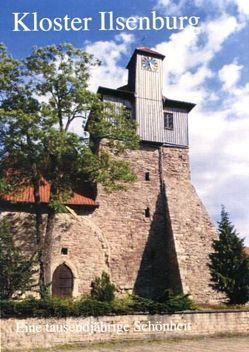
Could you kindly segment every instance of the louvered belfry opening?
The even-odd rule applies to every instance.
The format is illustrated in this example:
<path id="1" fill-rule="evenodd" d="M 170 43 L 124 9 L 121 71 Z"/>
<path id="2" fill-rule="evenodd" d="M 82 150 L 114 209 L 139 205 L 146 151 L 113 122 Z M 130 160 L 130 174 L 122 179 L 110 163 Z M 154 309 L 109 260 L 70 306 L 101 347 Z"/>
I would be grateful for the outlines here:
<path id="1" fill-rule="evenodd" d="M 63 297 L 72 297 L 73 285 L 73 276 L 72 272 L 69 267 L 65 264 L 61 264 L 63 265 L 58 266 L 54 272 L 52 282 L 52 296 Z"/>

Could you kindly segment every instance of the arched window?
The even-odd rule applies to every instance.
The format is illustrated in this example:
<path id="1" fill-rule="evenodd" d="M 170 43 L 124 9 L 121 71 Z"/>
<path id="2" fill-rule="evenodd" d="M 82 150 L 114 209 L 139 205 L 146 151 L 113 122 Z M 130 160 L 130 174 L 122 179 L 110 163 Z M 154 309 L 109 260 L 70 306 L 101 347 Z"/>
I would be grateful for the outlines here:
<path id="1" fill-rule="evenodd" d="M 73 275 L 71 269 L 65 264 L 61 264 L 61 265 L 57 267 L 53 274 L 52 283 L 52 296 L 63 297 L 72 297 L 73 285 Z"/>

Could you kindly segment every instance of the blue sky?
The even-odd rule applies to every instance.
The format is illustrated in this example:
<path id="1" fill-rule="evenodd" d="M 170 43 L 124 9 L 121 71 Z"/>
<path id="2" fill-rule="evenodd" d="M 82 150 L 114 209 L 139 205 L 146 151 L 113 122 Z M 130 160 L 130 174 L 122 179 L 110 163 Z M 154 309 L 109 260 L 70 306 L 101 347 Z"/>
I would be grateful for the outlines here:
<path id="1" fill-rule="evenodd" d="M 13 56 L 21 58 L 29 54 L 33 45 L 40 46 L 68 41 L 93 53 L 102 60 L 102 66 L 92 73 L 91 88 L 95 89 L 100 84 L 115 88 L 126 83 L 127 72 L 124 68 L 135 48 L 143 46 L 152 48 L 166 55 L 164 83 L 165 95 L 170 98 L 195 102 L 197 106 L 190 115 L 190 152 L 193 183 L 215 222 L 219 217 L 221 203 L 225 205 L 231 216 L 232 221 L 242 237 L 247 237 L 246 242 L 249 246 L 249 115 L 248 111 L 249 89 L 249 0 L 156 0 L 138 1 L 91 0 L 87 2 L 82 0 L 21 0 L 0 0 L 1 9 L 0 16 L 0 41 L 4 42 Z M 99 11 L 113 11 L 114 15 L 126 17 L 133 16 L 148 16 L 155 9 L 160 16 L 200 16 L 199 27 L 188 26 L 181 30 L 171 31 L 164 30 L 158 31 L 99 31 Z M 93 18 L 89 31 L 33 32 L 13 32 L 13 12 L 37 12 L 39 17 L 87 17 Z"/>

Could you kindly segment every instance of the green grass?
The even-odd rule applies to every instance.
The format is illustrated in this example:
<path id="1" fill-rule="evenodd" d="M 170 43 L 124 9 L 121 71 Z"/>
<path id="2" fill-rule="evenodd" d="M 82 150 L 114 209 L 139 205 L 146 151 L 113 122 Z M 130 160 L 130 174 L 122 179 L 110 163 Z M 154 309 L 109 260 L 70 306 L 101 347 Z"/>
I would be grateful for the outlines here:
<path id="1" fill-rule="evenodd" d="M 224 304 L 220 303 L 221 304 L 196 304 L 196 309 L 199 310 L 203 311 L 204 310 L 232 310 L 245 311 L 249 311 L 249 304 L 243 305 L 231 305 L 223 303 Z"/>

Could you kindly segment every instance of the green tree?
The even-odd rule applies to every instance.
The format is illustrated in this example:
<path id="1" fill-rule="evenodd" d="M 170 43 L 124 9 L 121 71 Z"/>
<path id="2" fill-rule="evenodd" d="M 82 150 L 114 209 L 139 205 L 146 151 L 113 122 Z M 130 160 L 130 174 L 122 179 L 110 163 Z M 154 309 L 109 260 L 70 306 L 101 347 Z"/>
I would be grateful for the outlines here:
<path id="1" fill-rule="evenodd" d="M 18 68 L 17 70 L 18 65 L 18 61 L 9 56 L 5 47 L 1 42 L 0 44 L 0 91 L 1 93 L 15 84 L 18 79 Z"/>
<path id="2" fill-rule="evenodd" d="M 36 271 L 34 270 L 35 258 L 35 252 L 28 260 L 23 252 L 22 244 L 17 244 L 8 224 L 3 218 L 0 224 L 0 299 L 9 299 L 15 296 L 21 295 L 35 285 L 33 275 Z"/>
<path id="3" fill-rule="evenodd" d="M 221 218 L 218 228 L 219 238 L 218 240 L 214 240 L 213 245 L 214 252 L 210 256 L 211 263 L 209 265 L 211 274 L 212 288 L 226 295 L 230 304 L 244 304 L 249 301 L 249 259 L 244 250 L 244 240 L 239 238 L 237 233 L 230 221 L 229 216 L 224 207 L 222 207 Z"/>
<path id="4" fill-rule="evenodd" d="M 91 68 L 99 63 L 93 57 L 82 50 L 75 48 L 70 44 L 62 44 L 39 48 L 34 48 L 32 54 L 24 60 L 15 64 L 11 71 L 15 73 L 11 84 L 7 84 L 2 87 L 2 97 L 0 115 L 0 149 L 5 156 L 0 162 L 0 185 L 2 190 L 18 190 L 27 185 L 31 185 L 34 190 L 36 225 L 36 238 L 40 271 L 39 283 L 41 295 L 44 296 L 46 292 L 45 275 L 46 266 L 49 266 L 51 242 L 56 212 L 64 210 L 63 203 L 72 193 L 77 186 L 83 183 L 102 183 L 107 190 L 124 189 L 126 184 L 135 180 L 135 176 L 130 168 L 128 163 L 118 158 L 119 154 L 126 148 L 138 148 L 138 139 L 136 132 L 136 127 L 133 122 L 128 119 L 124 110 L 105 103 L 100 100 L 99 96 L 89 91 L 88 86 Z M 39 190 L 39 186 L 43 176 L 51 185 L 51 192 L 46 221 L 42 216 Z M 85 135 L 83 129 L 90 113 L 88 128 L 91 135 L 91 143 Z M 77 134 L 72 131 L 72 124 L 79 120 L 78 126 L 82 125 Z M 103 138 L 107 138 L 107 148 L 96 148 Z M 3 68 L 10 59 L 5 53 L 2 58 Z M 6 170 L 15 170 L 10 177 L 6 178 Z M 45 236 L 43 236 L 43 227 L 45 227 Z"/>
<path id="5" fill-rule="evenodd" d="M 102 301 L 110 302 L 114 299 L 115 295 L 115 289 L 116 291 L 114 284 L 111 283 L 109 275 L 105 272 L 102 272 L 101 276 L 96 278 L 91 283 L 91 297 L 97 300 Z"/>

